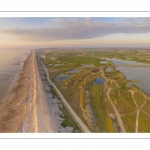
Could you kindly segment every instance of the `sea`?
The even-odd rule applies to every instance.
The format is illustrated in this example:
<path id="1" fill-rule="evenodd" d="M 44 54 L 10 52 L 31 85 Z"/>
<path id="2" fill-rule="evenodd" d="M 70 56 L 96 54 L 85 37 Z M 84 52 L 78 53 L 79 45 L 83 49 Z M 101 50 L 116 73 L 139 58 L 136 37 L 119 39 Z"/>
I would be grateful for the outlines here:
<path id="1" fill-rule="evenodd" d="M 30 52 L 30 50 L 0 50 L 0 102 L 2 101 L 6 94 L 10 86 L 15 79 L 18 75 L 22 67 L 25 60 Z"/>

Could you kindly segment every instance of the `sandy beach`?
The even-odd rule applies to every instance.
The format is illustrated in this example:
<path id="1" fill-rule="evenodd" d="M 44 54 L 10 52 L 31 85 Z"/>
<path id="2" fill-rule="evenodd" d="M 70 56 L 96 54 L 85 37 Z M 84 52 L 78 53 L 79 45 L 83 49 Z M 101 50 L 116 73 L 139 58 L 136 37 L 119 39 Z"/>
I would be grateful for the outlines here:
<path id="1" fill-rule="evenodd" d="M 37 81 L 37 75 L 38 73 L 35 55 L 34 51 L 31 51 L 24 63 L 24 64 L 18 76 L 17 77 L 16 81 L 13 82 L 10 87 L 5 98 L 4 102 L 0 105 L 1 109 L 0 124 L 0 132 L 10 133 L 11 132 L 38 132 L 37 115 L 37 92 Z M 38 90 L 42 90 L 44 89 L 40 89 Z"/>
<path id="2" fill-rule="evenodd" d="M 39 71 L 38 71 L 36 59 L 34 51 L 32 51 L 31 54 L 30 69 L 30 82 L 28 92 L 28 96 L 26 100 L 25 102 L 24 100 L 24 105 L 26 105 L 26 113 L 24 119 L 23 119 L 18 131 L 19 132 L 26 132 L 24 133 L 31 132 L 29 133 L 36 132 L 52 132 L 53 130 L 52 131 L 50 124 L 51 126 L 49 115 L 50 115 L 47 110 L 47 104 L 44 102 L 46 101 L 44 92 L 41 79 L 39 75 Z"/>
<path id="3" fill-rule="evenodd" d="M 29 80 L 27 80 L 27 76 L 21 81 L 30 84 L 27 84 L 28 88 L 28 91 L 25 99 L 25 96 L 22 105 L 25 105 L 26 110 L 25 111 L 25 115 L 22 120 L 18 130 L 17 132 L 26 133 L 31 133 L 42 132 L 40 133 L 47 132 L 58 132 L 57 124 L 55 124 L 55 119 L 51 117 L 52 112 L 49 112 L 50 105 L 47 102 L 47 96 L 44 91 L 43 84 L 41 80 L 41 76 L 40 76 L 37 64 L 35 53 L 36 52 L 32 51 L 29 57 L 31 58 L 29 65 L 30 63 L 30 65 L 28 69 Z"/>
<path id="4" fill-rule="evenodd" d="M 63 115 L 61 111 L 60 110 L 63 106 L 60 100 L 55 97 L 55 99 L 53 95 L 50 91 L 50 87 L 49 83 L 46 78 L 45 73 L 45 71 L 43 67 L 40 63 L 37 63 L 39 59 L 36 59 L 36 55 L 35 51 L 31 51 L 30 53 L 24 62 L 23 66 L 21 70 L 18 74 L 15 79 L 11 84 L 8 90 L 4 100 L 1 100 L 0 109 L 0 132 L 9 133 L 17 133 L 15 132 L 24 133 L 44 133 L 68 132 L 72 132 L 74 128 L 70 127 L 64 127 L 60 124 L 65 120 L 61 117 Z"/>

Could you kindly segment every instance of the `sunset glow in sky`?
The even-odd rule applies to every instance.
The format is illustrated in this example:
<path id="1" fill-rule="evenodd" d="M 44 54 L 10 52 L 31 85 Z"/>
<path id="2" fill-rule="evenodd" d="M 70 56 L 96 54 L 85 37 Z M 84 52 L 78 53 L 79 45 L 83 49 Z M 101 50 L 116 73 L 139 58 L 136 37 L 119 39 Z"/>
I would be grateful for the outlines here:
<path id="1" fill-rule="evenodd" d="M 47 47 L 150 47 L 150 18 L 104 18 L 106 17 L 100 18 L 43 18 L 31 18 L 0 18 L 0 49 L 23 49 L 21 48 L 27 49 Z"/>

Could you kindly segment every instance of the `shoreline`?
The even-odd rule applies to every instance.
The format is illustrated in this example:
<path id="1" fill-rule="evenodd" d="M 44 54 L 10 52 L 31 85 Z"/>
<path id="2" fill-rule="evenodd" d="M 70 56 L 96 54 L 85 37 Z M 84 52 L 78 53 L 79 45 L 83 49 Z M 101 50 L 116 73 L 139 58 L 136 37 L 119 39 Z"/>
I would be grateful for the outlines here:
<path id="1" fill-rule="evenodd" d="M 29 84 L 29 79 L 28 81 L 29 73 L 30 61 L 31 53 L 33 52 L 30 52 L 19 71 L 16 75 L 14 79 L 10 85 L 6 94 L 6 95 L 2 101 L 2 105 L 0 107 L 4 109 L 2 109 L 3 112 L 0 117 L 0 132 L 10 133 L 11 132 L 13 133 L 18 131 L 18 129 L 25 115 L 26 111 L 26 105 L 24 104 L 23 103 L 28 93 L 28 92 L 27 88 Z"/>
<path id="2" fill-rule="evenodd" d="M 0 118 L 0 133 L 48 133 L 71 132 L 75 129 L 74 125 L 68 126 L 66 127 L 62 125 L 64 119 L 62 110 L 60 109 L 65 109 L 60 100 L 56 98 L 54 98 L 52 93 L 47 91 L 51 91 L 51 88 L 45 76 L 44 75 L 45 70 L 41 64 L 37 62 L 36 56 L 36 52 L 32 50 L 24 62 L 23 66 L 22 67 L 11 84 L 2 105 L 0 105 L 0 111 L 2 111 Z"/>
<path id="3" fill-rule="evenodd" d="M 18 72 L 17 72 L 14 78 L 8 87 L 8 88 L 3 97 L 1 100 L 0 105 L 0 119 L 2 117 L 5 112 L 5 104 L 7 101 L 7 100 L 11 98 L 13 94 L 13 89 L 16 85 L 17 87 L 18 82 L 16 81 L 20 78 L 20 74 L 22 70 L 24 63 L 27 58 L 23 61 L 23 65 L 22 63 Z"/>

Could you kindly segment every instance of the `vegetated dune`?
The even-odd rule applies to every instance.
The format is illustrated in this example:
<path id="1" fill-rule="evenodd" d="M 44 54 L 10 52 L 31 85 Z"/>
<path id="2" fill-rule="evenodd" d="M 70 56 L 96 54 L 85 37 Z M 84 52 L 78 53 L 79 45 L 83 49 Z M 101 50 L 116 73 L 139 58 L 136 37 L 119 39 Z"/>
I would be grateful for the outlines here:
<path id="1" fill-rule="evenodd" d="M 8 99 L 5 105 L 5 112 L 1 118 L 0 119 L 0 132 L 10 133 L 11 132 L 17 132 L 20 125 L 25 115 L 26 111 L 26 105 L 22 103 L 24 103 L 28 97 L 28 91 L 30 75 L 30 70 L 32 63 L 32 58 L 33 52 L 31 52 L 24 63 L 23 67 L 20 73 L 19 79 L 17 80 L 17 84 L 12 91 L 13 91 L 13 95 Z"/>

